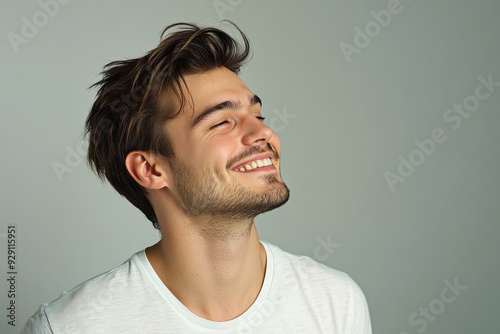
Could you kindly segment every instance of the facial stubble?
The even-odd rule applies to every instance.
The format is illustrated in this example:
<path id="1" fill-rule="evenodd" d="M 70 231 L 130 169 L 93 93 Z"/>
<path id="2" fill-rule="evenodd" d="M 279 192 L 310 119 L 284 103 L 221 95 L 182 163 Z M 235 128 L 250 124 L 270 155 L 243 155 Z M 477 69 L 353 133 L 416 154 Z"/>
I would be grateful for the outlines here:
<path id="1" fill-rule="evenodd" d="M 281 179 L 277 172 L 273 173 L 266 172 L 266 174 L 254 176 L 261 179 L 258 181 L 265 184 L 262 190 L 252 189 L 237 179 L 237 175 L 231 175 L 231 173 L 245 173 L 227 170 L 211 169 L 206 168 L 198 170 L 173 158 L 169 162 L 173 172 L 175 185 L 184 211 L 191 216 L 204 216 L 223 221 L 247 221 L 262 213 L 272 210 L 286 203 L 289 198 L 289 189 Z"/>

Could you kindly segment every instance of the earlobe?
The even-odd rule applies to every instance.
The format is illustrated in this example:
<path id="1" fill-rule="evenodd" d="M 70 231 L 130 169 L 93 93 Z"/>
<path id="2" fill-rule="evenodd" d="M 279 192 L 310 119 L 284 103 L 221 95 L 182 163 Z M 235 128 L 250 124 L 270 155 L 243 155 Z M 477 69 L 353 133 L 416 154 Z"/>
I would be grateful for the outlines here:
<path id="1" fill-rule="evenodd" d="M 159 162 L 154 155 L 147 152 L 139 151 L 132 151 L 127 156 L 125 162 L 126 167 L 131 176 L 142 186 L 149 189 L 160 189 L 168 186 L 165 178 L 166 174 Z"/>

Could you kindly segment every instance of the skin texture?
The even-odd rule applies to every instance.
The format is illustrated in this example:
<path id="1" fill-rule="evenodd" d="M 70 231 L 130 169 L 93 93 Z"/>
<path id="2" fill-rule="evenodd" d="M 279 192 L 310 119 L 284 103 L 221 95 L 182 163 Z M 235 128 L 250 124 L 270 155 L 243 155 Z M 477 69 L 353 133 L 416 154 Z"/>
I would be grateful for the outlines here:
<path id="1" fill-rule="evenodd" d="M 135 151 L 129 153 L 126 160 L 127 169 L 137 182 L 147 189 L 148 195 L 158 217 L 163 239 L 145 251 L 153 267 L 166 286 L 187 308 L 200 317 L 214 321 L 226 321 L 235 318 L 245 312 L 255 300 L 263 283 L 267 255 L 259 241 L 253 218 L 260 213 L 272 210 L 288 201 L 289 192 L 280 175 L 279 168 L 280 141 L 277 135 L 261 121 L 261 105 L 237 75 L 225 68 L 218 68 L 208 72 L 184 76 L 195 104 L 187 104 L 181 115 L 165 124 L 165 128 L 171 139 L 175 157 L 170 161 L 147 152 Z M 258 170 L 243 172 L 233 167 L 256 157 L 270 157 L 274 165 Z M 199 116 L 207 109 L 229 100 L 225 108 L 218 109 L 194 125 Z M 166 92 L 166 100 L 172 101 L 172 94 Z"/>

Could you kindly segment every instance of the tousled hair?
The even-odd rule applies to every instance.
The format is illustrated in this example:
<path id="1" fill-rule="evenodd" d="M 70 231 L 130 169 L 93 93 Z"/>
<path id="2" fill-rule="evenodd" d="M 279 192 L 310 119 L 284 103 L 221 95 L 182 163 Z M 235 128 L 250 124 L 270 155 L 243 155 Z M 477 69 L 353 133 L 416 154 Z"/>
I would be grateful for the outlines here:
<path id="1" fill-rule="evenodd" d="M 159 228 L 157 217 L 147 196 L 146 189 L 139 185 L 129 173 L 125 165 L 125 159 L 129 152 L 136 150 L 158 154 L 168 159 L 174 156 L 171 143 L 171 139 L 165 131 L 164 123 L 180 115 L 185 104 L 190 101 L 182 88 L 189 90 L 184 79 L 185 75 L 201 73 L 220 67 L 225 67 L 238 75 L 241 66 L 249 59 L 250 50 L 249 41 L 245 35 L 234 23 L 230 22 L 240 33 L 243 41 L 243 46 L 224 31 L 214 27 L 200 27 L 191 23 L 178 23 L 170 25 L 162 32 L 159 45 L 142 57 L 111 62 L 104 66 L 101 80 L 89 87 L 98 89 L 96 99 L 85 122 L 85 133 L 89 141 L 87 160 L 90 167 L 102 181 L 107 180 L 123 196 L 144 213 L 153 224 L 155 228 Z M 174 93 L 173 97 L 176 101 L 165 101 L 167 90 Z"/>

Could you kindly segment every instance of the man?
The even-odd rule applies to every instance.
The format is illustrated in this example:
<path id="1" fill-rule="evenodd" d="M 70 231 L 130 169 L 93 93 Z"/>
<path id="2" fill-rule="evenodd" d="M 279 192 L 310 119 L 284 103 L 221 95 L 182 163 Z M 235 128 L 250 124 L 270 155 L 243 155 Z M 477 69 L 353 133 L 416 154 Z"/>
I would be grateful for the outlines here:
<path id="1" fill-rule="evenodd" d="M 96 100 L 86 121 L 86 130 L 89 136 L 88 161 L 99 176 L 108 180 L 116 190 L 144 213 L 161 232 L 161 241 L 134 255 L 119 267 L 87 281 L 50 303 L 42 305 L 25 326 L 24 333 L 343 333 L 370 334 L 371 330 L 368 308 L 362 291 L 348 275 L 315 262 L 309 258 L 288 254 L 275 246 L 259 240 L 254 222 L 255 216 L 283 205 L 289 199 L 289 191 L 280 176 L 280 142 L 277 135 L 263 123 L 260 98 L 249 90 L 236 74 L 249 55 L 249 43 L 242 31 L 243 47 L 222 30 L 181 23 L 167 27 L 165 36 L 156 48 L 141 58 L 110 63 L 105 68 Z"/>

